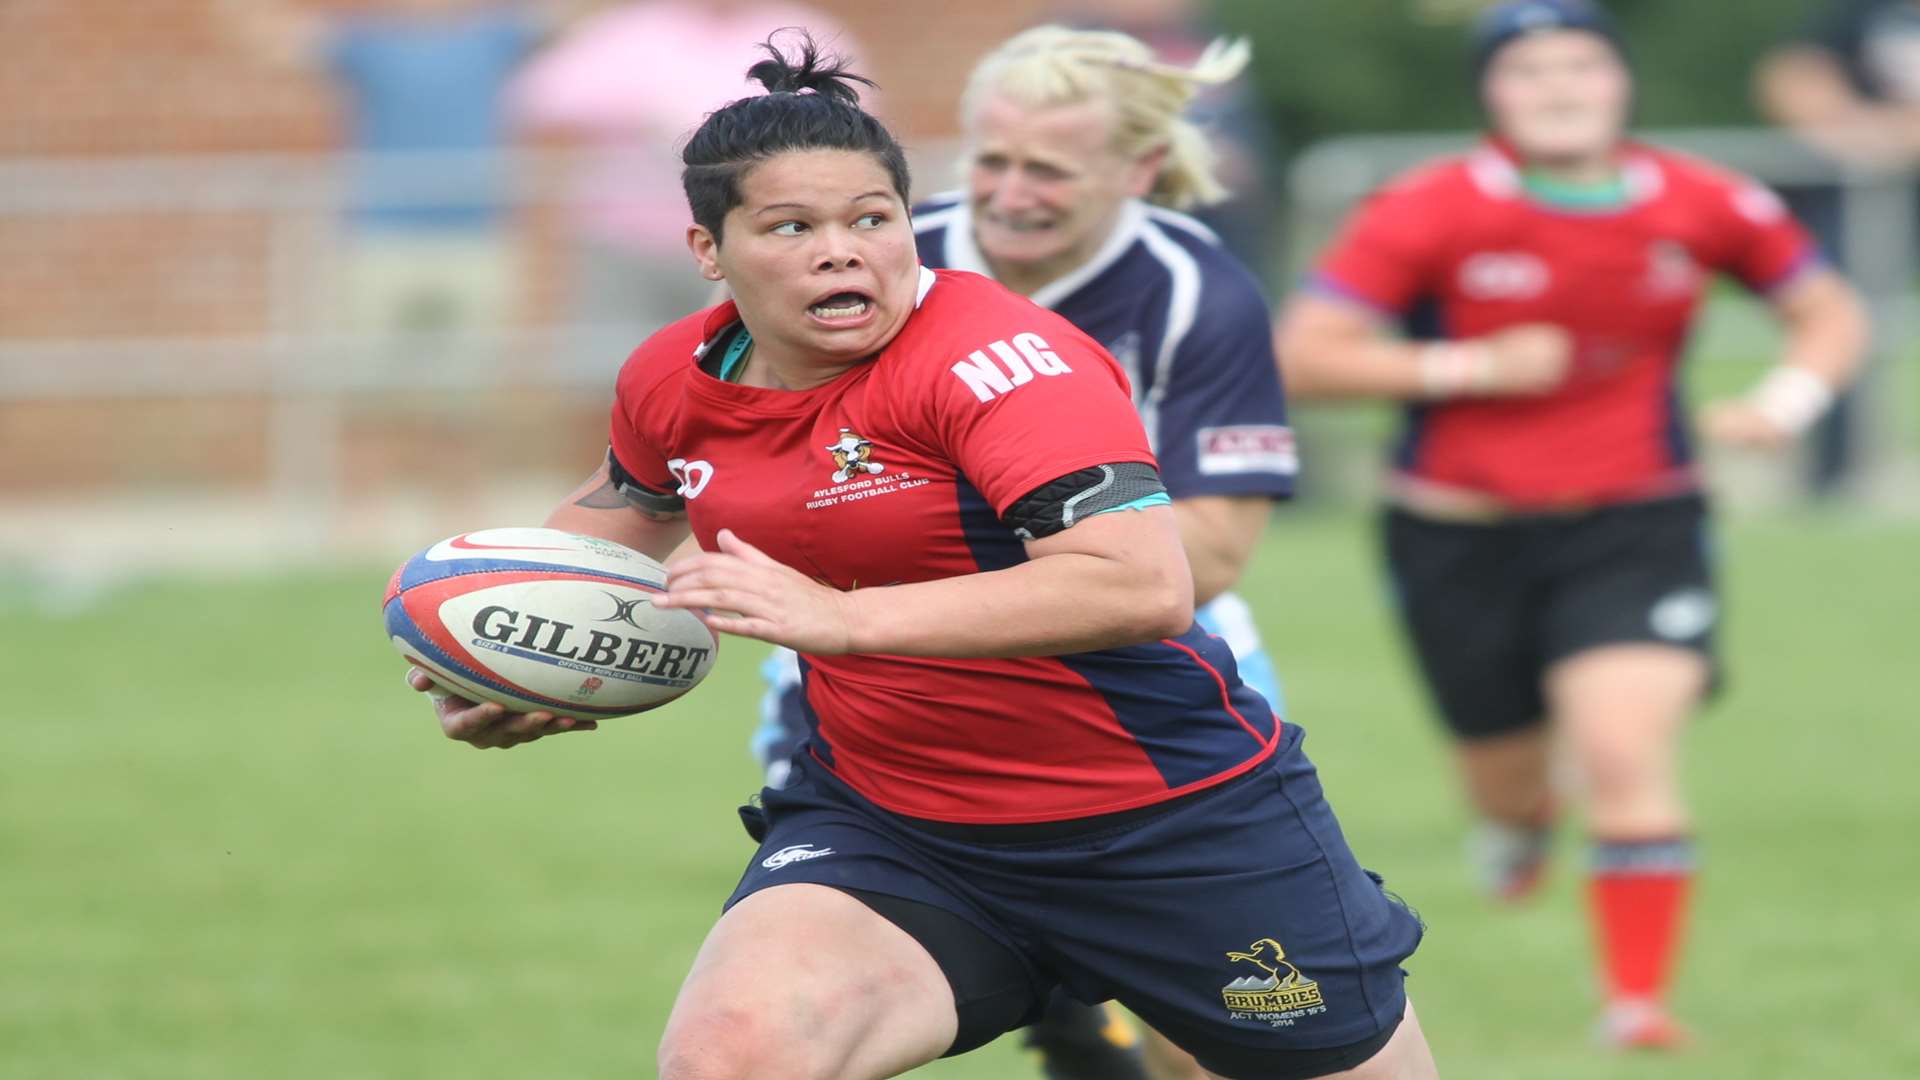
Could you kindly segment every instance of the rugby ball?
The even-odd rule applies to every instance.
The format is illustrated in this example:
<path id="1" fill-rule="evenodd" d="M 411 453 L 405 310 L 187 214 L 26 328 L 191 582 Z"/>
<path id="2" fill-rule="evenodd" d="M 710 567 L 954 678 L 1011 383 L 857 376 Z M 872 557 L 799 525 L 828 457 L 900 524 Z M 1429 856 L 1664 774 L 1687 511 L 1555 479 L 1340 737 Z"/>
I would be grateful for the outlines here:
<path id="1" fill-rule="evenodd" d="M 390 580 L 383 603 L 386 630 L 397 651 L 451 692 L 478 701 L 494 702 L 518 712 L 545 710 L 572 717 L 610 717 L 642 712 L 674 700 L 698 684 L 712 668 L 718 648 L 713 632 L 689 610 L 656 608 L 651 601 L 665 591 L 665 568 L 643 554 L 604 539 L 541 528 L 502 528 L 466 533 L 435 543 L 403 564 Z"/>

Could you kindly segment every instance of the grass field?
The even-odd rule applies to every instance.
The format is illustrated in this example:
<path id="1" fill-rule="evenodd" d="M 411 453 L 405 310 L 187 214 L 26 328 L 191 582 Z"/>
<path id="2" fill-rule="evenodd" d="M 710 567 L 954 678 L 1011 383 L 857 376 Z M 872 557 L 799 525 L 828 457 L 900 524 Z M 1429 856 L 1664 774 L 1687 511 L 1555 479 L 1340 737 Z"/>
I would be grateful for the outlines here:
<path id="1" fill-rule="evenodd" d="M 13 605 L 0 627 L 11 740 L 0 757 L 0 1076 L 37 1078 L 638 1077 L 652 1075 L 652 1050 L 679 977 L 750 850 L 732 809 L 755 785 L 742 748 L 754 709 L 756 646 L 731 642 L 711 683 L 671 710 L 511 752 L 474 752 L 443 741 L 378 629 L 376 607 L 385 572 L 377 567 L 281 580 L 153 582 L 115 593 L 87 612 L 52 619 Z M 1919 861 L 1920 665 L 1920 529 L 1845 517 L 1738 521 L 1725 532 L 1733 690 L 1692 732 L 1689 759 L 1707 866 L 1678 1006 L 1702 1038 L 1693 1054 L 1672 1060 L 1598 1058 L 1587 1046 L 1592 1000 L 1576 876 L 1564 861 L 1542 903 L 1520 912 L 1492 911 L 1470 891 L 1458 857 L 1463 816 L 1385 619 L 1366 521 L 1346 514 L 1290 512 L 1274 530 L 1248 584 L 1315 757 L 1356 848 L 1423 912 L 1431 926 L 1411 983 L 1446 1076 L 1482 1080 L 1920 1076 Z M 1034 1075 L 1006 1041 L 919 1074 L 953 1080 Z"/>

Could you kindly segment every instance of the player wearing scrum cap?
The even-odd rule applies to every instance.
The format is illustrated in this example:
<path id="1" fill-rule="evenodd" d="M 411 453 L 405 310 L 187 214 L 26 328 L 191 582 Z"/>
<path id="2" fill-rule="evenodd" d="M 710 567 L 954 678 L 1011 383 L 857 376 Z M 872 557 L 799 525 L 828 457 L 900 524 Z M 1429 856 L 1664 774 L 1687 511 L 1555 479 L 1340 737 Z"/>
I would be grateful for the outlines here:
<path id="1" fill-rule="evenodd" d="M 1492 7 L 1476 24 L 1474 78 L 1491 130 L 1481 147 L 1395 179 L 1354 214 L 1282 318 L 1277 344 L 1296 395 L 1403 400 L 1406 430 L 1394 456 L 1385 536 L 1403 622 L 1438 710 L 1452 733 L 1468 797 L 1484 822 L 1476 845 L 1488 888 L 1504 898 L 1524 895 L 1538 881 L 1559 802 L 1548 768 L 1552 740 L 1564 741 L 1577 774 L 1589 843 L 1589 894 L 1607 1001 L 1599 1034 L 1615 1046 L 1667 1047 L 1683 1038 L 1664 1005 L 1694 866 L 1694 841 L 1679 784 L 1677 750 L 1683 724 L 1717 680 L 1713 641 L 1717 618 L 1699 476 L 1676 375 L 1690 322 L 1713 276 L 1727 273 L 1767 300 L 1784 328 L 1781 360 L 1747 396 L 1711 405 L 1700 419 L 1708 437 L 1739 446 L 1779 448 L 1805 429 L 1853 376 L 1867 335 L 1860 302 L 1770 192 L 1746 178 L 1626 138 L 1633 82 L 1620 39 L 1604 10 L 1584 0 L 1531 0 Z"/>
<path id="2" fill-rule="evenodd" d="M 987 274 L 1071 321 L 1121 360 L 1158 461 L 1194 575 L 1197 622 L 1231 646 L 1241 679 L 1280 710 L 1280 690 L 1246 602 L 1230 590 L 1255 548 L 1275 499 L 1290 496 L 1296 459 L 1271 343 L 1270 311 L 1254 278 L 1202 223 L 1180 211 L 1223 199 L 1206 136 L 1183 116 L 1198 92 L 1236 77 L 1249 59 L 1245 43 L 1218 40 L 1189 67 L 1161 62 L 1149 47 L 1124 33 L 1043 26 L 1018 34 L 979 61 L 970 77 L 962 102 L 964 189 L 915 207 L 914 228 L 923 264 Z M 1140 1042 L 1124 1019 L 1057 994 L 1027 1036 L 1053 1080 L 1119 1080 L 1144 1075 Z M 766 665 L 771 685 L 753 747 L 777 788 L 808 731 L 796 656 L 779 649 Z M 1156 1041 L 1154 1057 L 1178 1059 Z"/>
<path id="3" fill-rule="evenodd" d="M 1352 856 L 1301 747 L 1301 732 L 1240 683 L 1231 650 L 1192 622 L 1192 582 L 1178 527 L 1119 363 L 1070 323 L 977 274 L 919 266 L 906 207 L 907 169 L 899 143 L 858 104 L 854 78 L 807 43 L 801 56 L 754 66 L 768 92 L 714 111 L 684 147 L 692 256 L 734 299 L 671 324 L 637 348 L 619 375 L 607 463 L 547 524 L 615 540 L 662 558 L 691 533 L 703 549 L 671 565 L 663 606 L 704 610 L 715 629 L 788 646 L 800 654 L 811 736 L 785 788 L 765 790 L 741 815 L 760 845 L 684 982 L 658 1056 L 667 1079 L 889 1077 L 1032 1021 L 1055 984 L 1086 1002 L 1120 999 L 1221 1077 L 1424 1080 L 1437 1074 L 1402 981 L 1421 926 Z M 511 746 L 570 728 L 567 720 L 447 699 L 436 706 L 449 736 L 483 746 Z"/>

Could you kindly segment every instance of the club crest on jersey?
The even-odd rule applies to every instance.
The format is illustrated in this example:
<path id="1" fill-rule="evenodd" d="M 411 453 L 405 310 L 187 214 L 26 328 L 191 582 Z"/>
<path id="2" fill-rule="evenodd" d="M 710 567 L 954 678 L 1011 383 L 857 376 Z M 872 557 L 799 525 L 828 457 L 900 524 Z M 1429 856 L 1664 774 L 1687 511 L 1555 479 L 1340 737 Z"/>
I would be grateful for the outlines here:
<path id="1" fill-rule="evenodd" d="M 1702 271 L 1685 246 L 1670 240 L 1657 240 L 1649 247 L 1644 288 L 1650 294 L 1657 297 L 1685 296 L 1691 294 L 1702 280 Z"/>
<path id="2" fill-rule="evenodd" d="M 843 426 L 839 431 L 840 437 L 836 442 L 825 447 L 837 468 L 831 478 L 836 485 L 846 483 L 858 476 L 877 475 L 884 471 L 885 465 L 872 460 L 872 442 Z"/>
<path id="3" fill-rule="evenodd" d="M 1261 938 L 1244 950 L 1225 953 L 1229 961 L 1248 964 L 1259 969 L 1259 974 L 1246 974 L 1233 979 L 1222 988 L 1223 1001 L 1232 1019 L 1262 1021 L 1274 1027 L 1292 1026 L 1299 1018 L 1326 1012 L 1327 1008 L 1318 983 L 1305 977 L 1286 957 L 1284 949 L 1275 938 Z"/>

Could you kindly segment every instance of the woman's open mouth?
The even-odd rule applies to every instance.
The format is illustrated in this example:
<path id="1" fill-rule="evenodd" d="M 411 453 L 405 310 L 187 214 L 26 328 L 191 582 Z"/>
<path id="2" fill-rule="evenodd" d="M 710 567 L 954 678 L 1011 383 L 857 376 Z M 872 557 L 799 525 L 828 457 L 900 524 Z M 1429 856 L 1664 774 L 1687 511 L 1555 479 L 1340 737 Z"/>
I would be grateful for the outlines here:
<path id="1" fill-rule="evenodd" d="M 813 302 L 807 309 L 809 315 L 817 321 L 837 326 L 859 325 L 874 310 L 871 298 L 863 292 L 849 290 L 832 293 Z"/>

